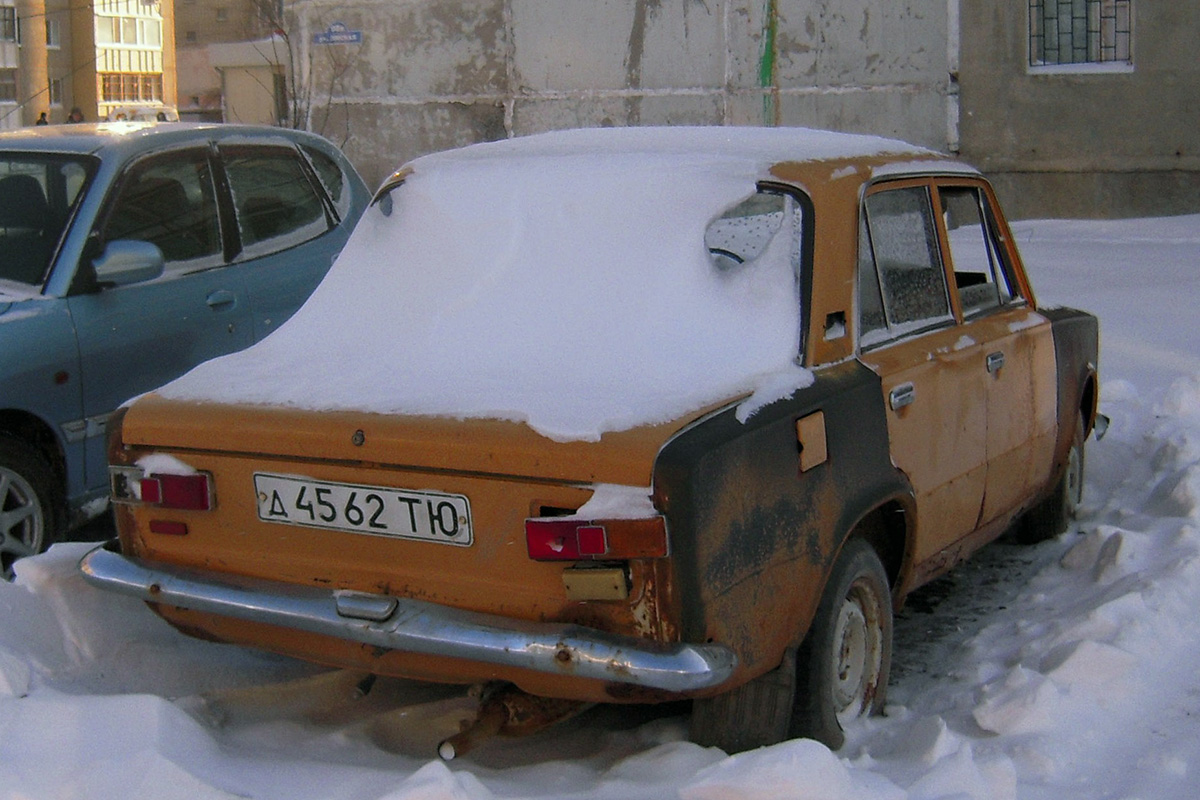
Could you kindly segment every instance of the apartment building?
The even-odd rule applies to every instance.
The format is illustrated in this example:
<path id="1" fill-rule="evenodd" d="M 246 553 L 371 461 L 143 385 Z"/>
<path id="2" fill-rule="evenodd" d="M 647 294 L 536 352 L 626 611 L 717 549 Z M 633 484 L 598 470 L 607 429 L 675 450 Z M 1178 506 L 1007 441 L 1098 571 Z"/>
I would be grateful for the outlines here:
<path id="1" fill-rule="evenodd" d="M 34 124 L 44 112 L 48 122 L 65 122 L 72 109 L 77 108 L 85 120 L 165 114 L 173 117 L 176 100 L 173 0 L 0 0 L 0 130 Z"/>

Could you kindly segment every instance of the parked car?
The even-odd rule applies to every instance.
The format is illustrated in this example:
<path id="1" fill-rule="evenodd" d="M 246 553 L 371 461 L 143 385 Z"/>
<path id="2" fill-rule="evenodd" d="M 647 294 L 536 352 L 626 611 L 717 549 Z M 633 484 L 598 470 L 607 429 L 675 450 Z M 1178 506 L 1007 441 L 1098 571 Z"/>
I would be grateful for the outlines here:
<path id="1" fill-rule="evenodd" d="M 346 240 L 370 197 L 356 171 L 335 147 L 318 136 L 272 128 L 120 123 L 39 127 L 0 133 L 0 563 L 7 577 L 16 558 L 41 551 L 72 526 L 106 509 L 109 483 L 105 447 L 106 422 L 120 403 L 176 377 L 203 360 L 245 347 L 277 327 L 309 296 Z"/>
<path id="2" fill-rule="evenodd" d="M 910 592 L 1018 522 L 1034 540 L 1064 531 L 1080 494 L 1085 440 L 1097 424 L 1097 319 L 1078 310 L 1039 308 L 992 188 L 978 172 L 950 158 L 896 141 L 815 131 L 719 128 L 574 131 L 475 146 L 417 160 L 384 184 L 338 263 L 311 300 L 288 324 L 254 348 L 204 365 L 119 413 L 110 452 L 119 541 L 89 553 L 81 568 L 94 585 L 142 598 L 183 631 L 373 673 L 483 687 L 479 725 L 443 744 L 448 758 L 487 731 L 560 717 L 579 704 L 694 700 L 690 734 L 696 741 L 736 751 L 803 734 L 840 747 L 846 725 L 882 706 L 890 663 L 892 614 Z"/>

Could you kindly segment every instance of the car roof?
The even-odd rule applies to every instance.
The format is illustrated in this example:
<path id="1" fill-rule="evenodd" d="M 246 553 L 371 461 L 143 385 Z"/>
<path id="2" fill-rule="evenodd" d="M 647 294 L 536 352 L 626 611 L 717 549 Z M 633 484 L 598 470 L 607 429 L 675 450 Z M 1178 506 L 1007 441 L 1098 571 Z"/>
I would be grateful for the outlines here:
<path id="1" fill-rule="evenodd" d="M 810 188 L 853 176 L 847 183 L 857 185 L 879 178 L 942 174 L 979 175 L 972 166 L 937 151 L 891 138 L 797 127 L 684 127 L 601 128 L 564 130 L 477 144 L 423 156 L 401 167 L 378 189 L 377 199 L 412 175 L 449 169 L 467 169 L 484 164 L 508 164 L 516 169 L 547 169 L 551 163 L 565 164 L 574 159 L 595 163 L 628 164 L 640 159 L 731 175 L 737 174 L 763 181 L 781 181 Z"/>
<path id="2" fill-rule="evenodd" d="M 0 132 L 0 151 L 16 151 L 81 154 L 99 154 L 110 152 L 116 155 L 133 153 L 203 138 L 225 139 L 243 137 L 259 139 L 266 138 L 314 143 L 322 140 L 313 134 L 270 126 L 234 125 L 219 123 L 185 123 L 129 122 L 124 121 L 23 127 L 17 130 Z"/>
<path id="3" fill-rule="evenodd" d="M 932 159 L 951 160 L 936 151 L 898 140 L 875 136 L 793 127 L 772 128 L 752 127 L 686 127 L 601 128 L 557 131 L 474 145 L 421 157 L 411 164 L 414 169 L 435 165 L 515 158 L 552 158 L 630 156 L 653 156 L 657 159 L 678 159 L 693 162 L 753 161 L 766 166 L 784 163 L 878 160 L 905 161 Z"/>

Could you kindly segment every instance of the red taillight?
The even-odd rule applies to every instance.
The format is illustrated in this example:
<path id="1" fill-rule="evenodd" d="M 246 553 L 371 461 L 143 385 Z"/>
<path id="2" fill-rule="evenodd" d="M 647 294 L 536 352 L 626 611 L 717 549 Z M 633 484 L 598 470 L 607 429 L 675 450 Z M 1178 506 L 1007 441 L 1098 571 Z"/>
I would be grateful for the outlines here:
<path id="1" fill-rule="evenodd" d="M 212 509 L 212 496 L 209 475 L 205 473 L 195 473 L 186 475 L 164 474 L 151 474 L 140 479 L 140 498 L 143 503 L 157 505 L 164 508 L 206 511 Z"/>
<path id="2" fill-rule="evenodd" d="M 639 558 L 661 558 L 669 554 L 665 520 L 661 515 L 649 518 L 627 519 L 587 520 L 572 518 L 529 518 L 525 523 L 527 546 L 530 559 L 542 561 L 567 560 L 619 560 Z"/>

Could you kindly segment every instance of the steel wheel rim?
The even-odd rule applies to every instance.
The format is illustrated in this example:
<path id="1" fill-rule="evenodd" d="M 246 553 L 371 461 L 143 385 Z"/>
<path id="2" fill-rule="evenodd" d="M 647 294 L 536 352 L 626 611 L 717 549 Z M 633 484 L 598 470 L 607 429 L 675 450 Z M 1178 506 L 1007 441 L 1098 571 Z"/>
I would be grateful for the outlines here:
<path id="1" fill-rule="evenodd" d="M 45 534 L 45 520 L 39 500 L 31 484 L 21 474 L 0 466 L 0 562 L 5 578 L 11 579 L 13 562 L 20 558 L 38 553 L 43 546 Z"/>
<path id="2" fill-rule="evenodd" d="M 1065 478 L 1066 509 L 1068 517 L 1074 516 L 1082 497 L 1082 459 L 1078 448 L 1074 446 L 1069 450 Z"/>
<path id="3" fill-rule="evenodd" d="M 842 602 L 835 621 L 831 662 L 833 669 L 833 696 L 835 712 L 839 722 L 843 725 L 867 713 L 874 698 L 882 669 L 883 637 L 880 621 L 880 611 L 874 593 L 860 581 L 855 583 Z"/>

